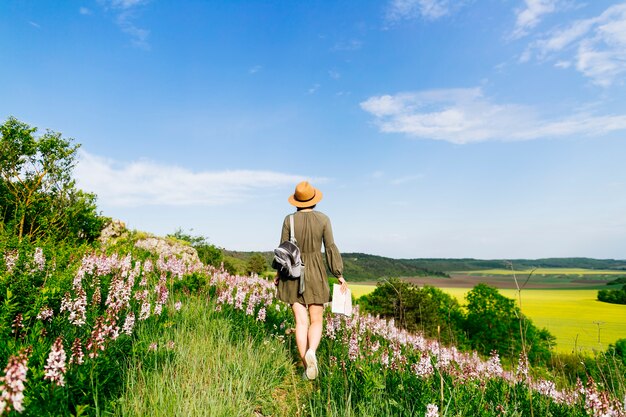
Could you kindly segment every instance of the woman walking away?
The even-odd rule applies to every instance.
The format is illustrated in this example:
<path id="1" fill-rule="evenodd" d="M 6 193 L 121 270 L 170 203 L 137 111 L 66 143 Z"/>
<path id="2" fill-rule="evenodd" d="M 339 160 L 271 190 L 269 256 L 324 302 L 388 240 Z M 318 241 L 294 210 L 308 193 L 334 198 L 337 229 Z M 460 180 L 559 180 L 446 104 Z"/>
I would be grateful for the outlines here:
<path id="1" fill-rule="evenodd" d="M 322 337 L 323 321 L 323 304 L 332 300 L 321 251 L 323 243 L 327 263 L 331 272 L 340 281 L 342 293 L 348 289 L 343 275 L 343 264 L 340 252 L 334 242 L 330 219 L 324 214 L 313 209 L 322 198 L 322 193 L 306 181 L 297 185 L 294 194 L 289 197 L 288 202 L 297 208 L 297 212 L 285 217 L 282 228 L 281 243 L 290 239 L 290 216 L 293 216 L 295 238 L 300 249 L 304 268 L 303 279 L 304 291 L 300 292 L 300 279 L 289 279 L 277 272 L 277 298 L 291 305 L 296 323 L 296 342 L 301 359 L 305 367 L 305 378 L 312 380 L 318 377 L 316 351 Z"/>

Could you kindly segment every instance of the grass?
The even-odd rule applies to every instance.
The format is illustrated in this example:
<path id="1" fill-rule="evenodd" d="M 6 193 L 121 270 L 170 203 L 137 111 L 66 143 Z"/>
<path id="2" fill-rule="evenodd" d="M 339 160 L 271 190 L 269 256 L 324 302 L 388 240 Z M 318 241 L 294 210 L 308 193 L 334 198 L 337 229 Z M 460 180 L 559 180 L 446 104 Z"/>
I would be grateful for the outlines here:
<path id="1" fill-rule="evenodd" d="M 142 343 L 157 343 L 159 348 L 147 359 L 135 360 L 126 382 L 125 394 L 118 402 L 117 415 L 130 416 L 242 416 L 265 415 L 281 416 L 295 415 L 298 401 L 292 396 L 298 391 L 290 388 L 295 384 L 301 384 L 300 375 L 296 376 L 291 355 L 284 343 L 275 338 L 267 339 L 251 337 L 244 329 L 237 328 L 234 322 L 214 312 L 214 308 L 208 301 L 195 297 L 190 297 L 177 322 L 164 333 L 161 329 L 143 329 L 137 334 Z M 166 348 L 168 342 L 173 342 L 173 348 Z"/>

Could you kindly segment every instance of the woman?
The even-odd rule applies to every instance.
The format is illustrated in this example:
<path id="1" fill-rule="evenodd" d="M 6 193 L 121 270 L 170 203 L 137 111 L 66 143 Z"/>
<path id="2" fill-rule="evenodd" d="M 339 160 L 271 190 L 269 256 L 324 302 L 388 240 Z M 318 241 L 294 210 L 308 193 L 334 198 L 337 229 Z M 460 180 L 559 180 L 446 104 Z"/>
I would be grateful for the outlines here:
<path id="1" fill-rule="evenodd" d="M 321 248 L 323 243 L 327 262 L 330 270 L 340 281 L 342 293 L 348 289 L 343 275 L 343 262 L 339 251 L 335 245 L 330 220 L 326 215 L 313 209 L 322 198 L 322 193 L 305 181 L 297 185 L 294 193 L 287 201 L 298 209 L 294 215 L 294 232 L 304 265 L 305 290 L 299 295 L 299 279 L 288 279 L 277 274 L 276 281 L 278 289 L 277 298 L 291 305 L 296 323 L 296 342 L 301 359 L 305 367 L 305 375 L 307 379 L 314 380 L 318 374 L 316 351 L 322 337 L 323 321 L 323 304 L 331 300 L 330 290 L 322 257 Z M 283 222 L 281 242 L 288 240 L 290 235 L 290 222 L 288 214 Z"/>

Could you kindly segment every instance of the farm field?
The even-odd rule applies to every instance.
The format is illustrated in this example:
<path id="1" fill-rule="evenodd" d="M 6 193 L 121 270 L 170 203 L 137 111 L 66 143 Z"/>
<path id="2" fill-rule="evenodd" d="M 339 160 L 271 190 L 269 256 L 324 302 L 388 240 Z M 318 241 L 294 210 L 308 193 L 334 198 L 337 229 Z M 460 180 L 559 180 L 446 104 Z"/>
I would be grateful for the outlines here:
<path id="1" fill-rule="evenodd" d="M 522 310 L 537 326 L 547 328 L 556 338 L 556 351 L 567 353 L 577 350 L 582 351 L 605 350 L 609 344 L 621 338 L 626 338 L 626 306 L 603 303 L 596 300 L 597 290 L 593 289 L 524 289 L 521 294 Z M 464 296 L 472 288 L 452 287 L 439 287 L 443 290 L 457 298 L 462 305 L 465 301 Z M 356 298 L 375 290 L 375 285 L 367 285 L 351 284 L 350 288 Z M 499 289 L 503 295 L 518 301 L 517 291 L 513 289 Z"/>
<path id="2" fill-rule="evenodd" d="M 595 270 L 579 268 L 538 268 L 533 271 L 529 269 L 527 270 L 517 270 L 513 271 L 509 269 L 493 269 L 473 271 L 467 271 L 457 272 L 461 274 L 486 276 L 495 275 L 511 275 L 516 274 L 520 277 L 524 277 L 533 272 L 533 275 L 563 275 L 584 276 L 591 275 L 626 276 L 626 271 L 608 270 Z"/>

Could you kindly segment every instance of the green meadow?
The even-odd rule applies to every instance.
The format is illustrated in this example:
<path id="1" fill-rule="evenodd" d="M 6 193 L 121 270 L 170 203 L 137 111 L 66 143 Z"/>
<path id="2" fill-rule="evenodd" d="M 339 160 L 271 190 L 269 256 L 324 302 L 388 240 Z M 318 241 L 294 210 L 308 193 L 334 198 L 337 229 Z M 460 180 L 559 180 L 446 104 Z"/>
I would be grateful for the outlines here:
<path id="1" fill-rule="evenodd" d="M 538 326 L 547 328 L 556 338 L 556 350 L 565 353 L 570 353 L 574 351 L 582 351 L 605 350 L 609 344 L 621 338 L 626 338 L 626 305 L 620 305 L 603 303 L 596 300 L 597 290 L 593 289 L 529 289 L 521 291 L 521 310 Z M 465 301 L 464 297 L 471 288 L 440 288 L 458 299 L 462 305 Z M 356 299 L 357 298 L 374 290 L 375 286 L 352 284 L 350 287 Z M 520 302 L 517 291 L 512 289 L 500 289 L 501 294 Z"/>

